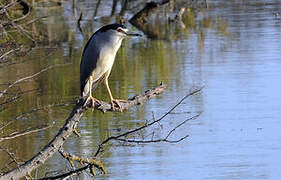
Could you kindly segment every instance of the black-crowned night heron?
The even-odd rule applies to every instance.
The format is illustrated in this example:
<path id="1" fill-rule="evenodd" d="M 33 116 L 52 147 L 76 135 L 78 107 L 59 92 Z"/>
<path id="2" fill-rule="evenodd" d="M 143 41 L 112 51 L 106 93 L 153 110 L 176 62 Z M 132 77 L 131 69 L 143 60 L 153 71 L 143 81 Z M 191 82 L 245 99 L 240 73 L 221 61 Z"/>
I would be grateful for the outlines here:
<path id="1" fill-rule="evenodd" d="M 92 99 L 92 108 L 94 108 L 96 99 L 92 95 L 92 91 L 96 89 L 100 83 L 104 82 L 108 93 L 110 97 L 112 108 L 115 109 L 114 103 L 119 107 L 120 111 L 123 111 L 118 101 L 122 101 L 113 98 L 110 88 L 108 84 L 108 78 L 110 74 L 115 58 L 117 52 L 121 45 L 123 39 L 128 36 L 141 36 L 138 34 L 129 33 L 128 29 L 124 25 L 118 24 L 110 24 L 104 26 L 95 32 L 92 36 L 88 41 L 83 51 L 82 58 L 80 66 L 80 86 L 81 96 L 86 98 L 85 105 Z"/>

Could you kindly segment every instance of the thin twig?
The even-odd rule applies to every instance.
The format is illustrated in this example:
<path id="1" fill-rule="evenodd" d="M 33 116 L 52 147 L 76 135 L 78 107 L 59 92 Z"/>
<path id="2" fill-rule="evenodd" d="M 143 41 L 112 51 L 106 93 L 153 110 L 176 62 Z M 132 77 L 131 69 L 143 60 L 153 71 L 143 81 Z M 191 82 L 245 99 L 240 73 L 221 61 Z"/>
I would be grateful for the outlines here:
<path id="1" fill-rule="evenodd" d="M 0 56 L 0 60 L 3 59 L 5 59 L 3 58 L 9 55 L 9 54 L 20 49 L 21 48 L 15 48 L 17 49 L 13 49 L 7 52 Z"/>
<path id="2" fill-rule="evenodd" d="M 181 126 L 185 124 L 188 121 L 195 119 L 200 116 L 200 114 L 196 114 L 198 115 L 192 116 L 192 117 L 187 119 L 179 124 L 171 130 L 170 130 L 165 138 L 153 139 L 153 138 L 150 140 L 138 140 L 134 139 L 118 138 L 117 138 L 113 140 L 120 141 L 130 143 L 144 143 L 142 144 L 151 143 L 165 142 L 170 143 L 177 143 L 187 138 L 190 135 L 186 135 L 177 140 L 170 140 L 168 139 L 172 133 Z"/>
<path id="3" fill-rule="evenodd" d="M 25 26 L 33 23 L 40 19 L 46 18 L 49 16 L 43 16 L 41 17 L 35 18 L 23 24 L 20 25 L 25 25 Z"/>
<path id="4" fill-rule="evenodd" d="M 51 176 L 38 179 L 36 180 L 52 180 L 57 179 L 68 178 L 87 169 L 90 168 L 91 165 L 89 164 L 85 166 L 74 170 L 70 171 L 66 173 L 55 176 Z"/>
<path id="5" fill-rule="evenodd" d="M 199 92 L 204 88 L 202 86 L 201 88 L 191 92 L 187 94 L 175 105 L 167 112 L 158 119 L 144 125 L 135 129 L 128 131 L 122 134 L 116 136 L 112 136 L 103 141 L 98 147 L 98 148 L 94 156 L 96 157 L 99 154 L 103 147 L 103 145 L 112 140 L 119 139 L 122 137 L 124 137 L 130 134 L 132 134 L 136 132 L 146 128 L 154 124 L 159 122 L 163 119 L 168 115 L 177 107 L 187 98 Z"/>
<path id="6" fill-rule="evenodd" d="M 9 8 L 16 4 L 17 2 L 18 1 L 14 1 L 10 3 L 5 6 L 0 8 L 0 14 L 3 14 L 7 9 L 8 11 L 8 7 Z"/>
<path id="7" fill-rule="evenodd" d="M 191 117 L 192 118 L 189 118 L 185 120 L 179 124 L 171 130 L 169 132 L 165 138 L 166 139 L 168 139 L 170 135 L 174 133 L 176 129 L 177 129 L 183 125 L 188 121 L 195 119 L 201 115 L 201 113 L 200 113 L 196 115 Z"/>
<path id="8" fill-rule="evenodd" d="M 5 124 L 0 127 L 0 131 L 9 125 L 15 121 L 9 121 L 9 122 Z"/>
<path id="9" fill-rule="evenodd" d="M 22 0 L 16 0 L 20 3 L 19 4 L 23 6 L 23 8 L 27 9 L 27 12 L 22 14 L 25 14 L 23 16 L 13 20 L 15 22 L 16 22 L 20 21 L 24 19 L 30 15 L 30 5 L 26 2 Z"/>
<path id="10" fill-rule="evenodd" d="M 95 167 L 101 171 L 101 173 L 106 174 L 106 170 L 104 165 L 103 162 L 96 158 L 81 157 L 67 152 L 61 147 L 58 151 L 62 156 L 63 158 L 67 159 L 71 166 L 74 167 L 74 163 L 72 162 L 76 161 L 80 163 L 81 164 L 89 164 L 94 167 Z M 94 169 L 90 169 L 91 172 L 94 172 Z M 92 175 L 96 175 L 94 174 L 92 173 Z"/>

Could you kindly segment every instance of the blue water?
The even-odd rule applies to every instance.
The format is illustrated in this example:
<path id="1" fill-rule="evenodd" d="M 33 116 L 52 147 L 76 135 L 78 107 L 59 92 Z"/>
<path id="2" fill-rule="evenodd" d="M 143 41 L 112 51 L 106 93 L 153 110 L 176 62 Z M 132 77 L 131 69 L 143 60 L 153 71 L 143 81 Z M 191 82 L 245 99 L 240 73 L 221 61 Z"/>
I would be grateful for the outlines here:
<path id="1" fill-rule="evenodd" d="M 98 175 L 96 179 L 203 179 L 279 179 L 281 159 L 281 107 L 281 55 L 281 15 L 281 3 L 277 1 L 264 2 L 254 1 L 217 1 L 208 2 L 208 8 L 189 10 L 182 20 L 187 28 L 183 29 L 175 24 L 170 24 L 163 18 L 151 25 L 160 38 L 154 40 L 144 37 L 125 40 L 117 55 L 109 81 L 114 97 L 125 98 L 157 86 L 162 80 L 167 86 L 167 91 L 139 107 L 133 108 L 123 113 L 102 113 L 89 111 L 83 116 L 78 128 L 81 132 L 82 138 L 70 137 L 64 145 L 65 150 L 78 155 L 91 157 L 95 152 L 98 144 L 110 135 L 116 135 L 139 126 L 152 119 L 158 118 L 168 111 L 190 91 L 203 87 L 202 91 L 188 98 L 160 123 L 131 138 L 139 138 L 154 132 L 157 139 L 163 137 L 175 126 L 194 115 L 201 114 L 198 118 L 189 121 L 172 135 L 170 139 L 178 139 L 188 134 L 188 138 L 178 143 L 121 144 L 113 141 L 100 157 L 107 167 L 108 175 Z M 38 106 L 51 104 L 56 102 L 73 101 L 79 94 L 79 60 L 84 44 L 91 34 L 102 25 L 113 21 L 116 16 L 110 17 L 112 1 L 102 1 L 95 21 L 91 20 L 97 3 L 85 1 L 80 3 L 77 13 L 69 2 L 56 12 L 61 16 L 50 16 L 44 23 L 54 23 L 50 26 L 50 41 L 60 37 L 59 30 L 69 29 L 55 53 L 49 56 L 35 55 L 32 61 L 27 61 L 27 67 L 38 67 L 37 72 L 48 64 L 73 63 L 69 66 L 52 70 L 32 81 L 34 88 L 39 88 L 40 92 L 32 94 L 20 101 L 18 111 L 13 114 L 8 112 L 4 117 L 7 119 Z M 53 137 L 73 107 L 51 108 L 39 113 L 28 116 L 26 121 L 17 121 L 13 130 L 29 124 L 35 125 L 47 122 L 57 124 L 52 129 L 33 135 L 23 137 L 7 145 L 18 156 L 23 159 L 28 159 L 42 148 Z M 55 170 L 60 172 L 71 169 L 67 162 L 56 153 L 39 171 L 40 175 Z M 84 35 L 77 29 L 76 19 L 81 9 L 88 12 L 84 14 L 82 24 Z M 98 97 L 106 100 L 107 96 L 102 87 L 95 92 Z M 11 68 L 9 72 L 19 71 L 20 77 L 24 77 L 23 68 Z M 83 173 L 80 179 L 91 179 L 90 175 Z M 13 82 L 16 78 L 4 77 L 5 81 Z M 134 10 L 124 13 L 127 20 Z M 129 28 L 139 32 L 139 30 L 128 24 Z M 121 9 L 119 0 L 117 12 Z"/>

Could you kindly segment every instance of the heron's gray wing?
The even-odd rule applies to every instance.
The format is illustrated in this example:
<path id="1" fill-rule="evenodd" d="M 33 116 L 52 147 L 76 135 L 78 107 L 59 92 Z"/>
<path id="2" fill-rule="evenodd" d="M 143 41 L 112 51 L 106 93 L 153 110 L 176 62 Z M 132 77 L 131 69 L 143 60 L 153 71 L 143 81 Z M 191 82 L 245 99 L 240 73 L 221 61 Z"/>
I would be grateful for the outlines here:
<path id="1" fill-rule="evenodd" d="M 95 45 L 95 41 L 94 34 L 88 41 L 83 51 L 80 66 L 80 88 L 81 96 L 83 96 L 84 89 L 90 76 L 95 68 L 96 68 L 98 59 L 99 59 L 99 53 Z M 88 94 L 88 92 L 85 93 Z"/>

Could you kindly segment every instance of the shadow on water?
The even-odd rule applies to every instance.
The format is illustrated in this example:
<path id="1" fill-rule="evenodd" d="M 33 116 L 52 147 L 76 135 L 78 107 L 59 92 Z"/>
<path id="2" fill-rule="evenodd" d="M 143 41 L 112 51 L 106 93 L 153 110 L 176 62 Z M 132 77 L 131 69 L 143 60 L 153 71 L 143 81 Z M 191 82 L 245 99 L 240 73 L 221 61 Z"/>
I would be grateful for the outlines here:
<path id="1" fill-rule="evenodd" d="M 180 8 L 179 4 L 158 8 L 145 27 L 156 36 L 152 39 L 147 37 L 126 39 L 119 50 L 109 81 L 114 97 L 126 98 L 157 85 L 162 81 L 169 86 L 166 93 L 142 106 L 123 113 L 103 113 L 87 111 L 79 126 L 83 138 L 72 137 L 66 142 L 65 149 L 75 154 L 91 156 L 95 151 L 96 145 L 110 135 L 136 127 L 155 116 L 163 114 L 192 88 L 205 85 L 204 92 L 186 100 L 165 124 L 174 125 L 191 114 L 203 111 L 202 116 L 183 128 L 178 135 L 189 133 L 191 137 L 186 141 L 176 144 L 153 144 L 128 147 L 115 144 L 102 156 L 108 168 L 109 175 L 97 177 L 103 179 L 140 179 L 144 177 L 152 179 L 273 179 L 278 177 L 280 145 L 280 105 L 279 86 L 281 82 L 280 65 L 280 28 L 281 24 L 280 11 L 280 1 L 261 2 L 257 1 L 246 2 L 242 1 L 228 1 L 219 1 L 210 2 L 207 8 L 187 8 L 182 18 L 183 26 L 167 20 L 168 16 L 174 16 L 174 8 Z M 26 128 L 55 123 L 54 127 L 44 131 L 0 143 L 16 155 L 22 161 L 29 159 L 52 138 L 62 124 L 73 105 L 54 107 L 48 105 L 74 102 L 79 95 L 79 62 L 84 45 L 94 31 L 104 24 L 117 21 L 120 14 L 127 19 L 143 6 L 136 1 L 127 4 L 127 9 L 121 4 L 128 1 L 64 1 L 61 7 L 46 3 L 36 3 L 32 16 L 48 16 L 37 23 L 35 28 L 45 31 L 47 39 L 44 48 L 36 48 L 24 57 L 16 56 L 10 60 L 16 63 L 0 68 L 0 88 L 5 90 L 6 84 L 36 73 L 42 69 L 54 65 L 54 67 L 34 78 L 19 84 L 8 90 L 5 101 L 19 92 L 26 92 L 13 102 L 2 105 L 0 115 L 2 124 L 12 121 L 1 133 L 1 136 Z M 41 175 L 48 171 L 69 169 L 67 163 L 58 154 L 39 170 Z M 104 87 L 100 86 L 95 92 L 96 98 L 109 100 Z M 0 150 L 0 168 L 4 167 L 9 158 L 4 152 Z M 18 120 L 14 119 L 23 113 L 37 108 L 43 109 L 22 116 Z M 83 13 L 81 24 L 83 35 L 77 26 L 77 21 L 82 11 Z M 127 24 L 132 30 L 139 31 L 133 25 Z"/>

